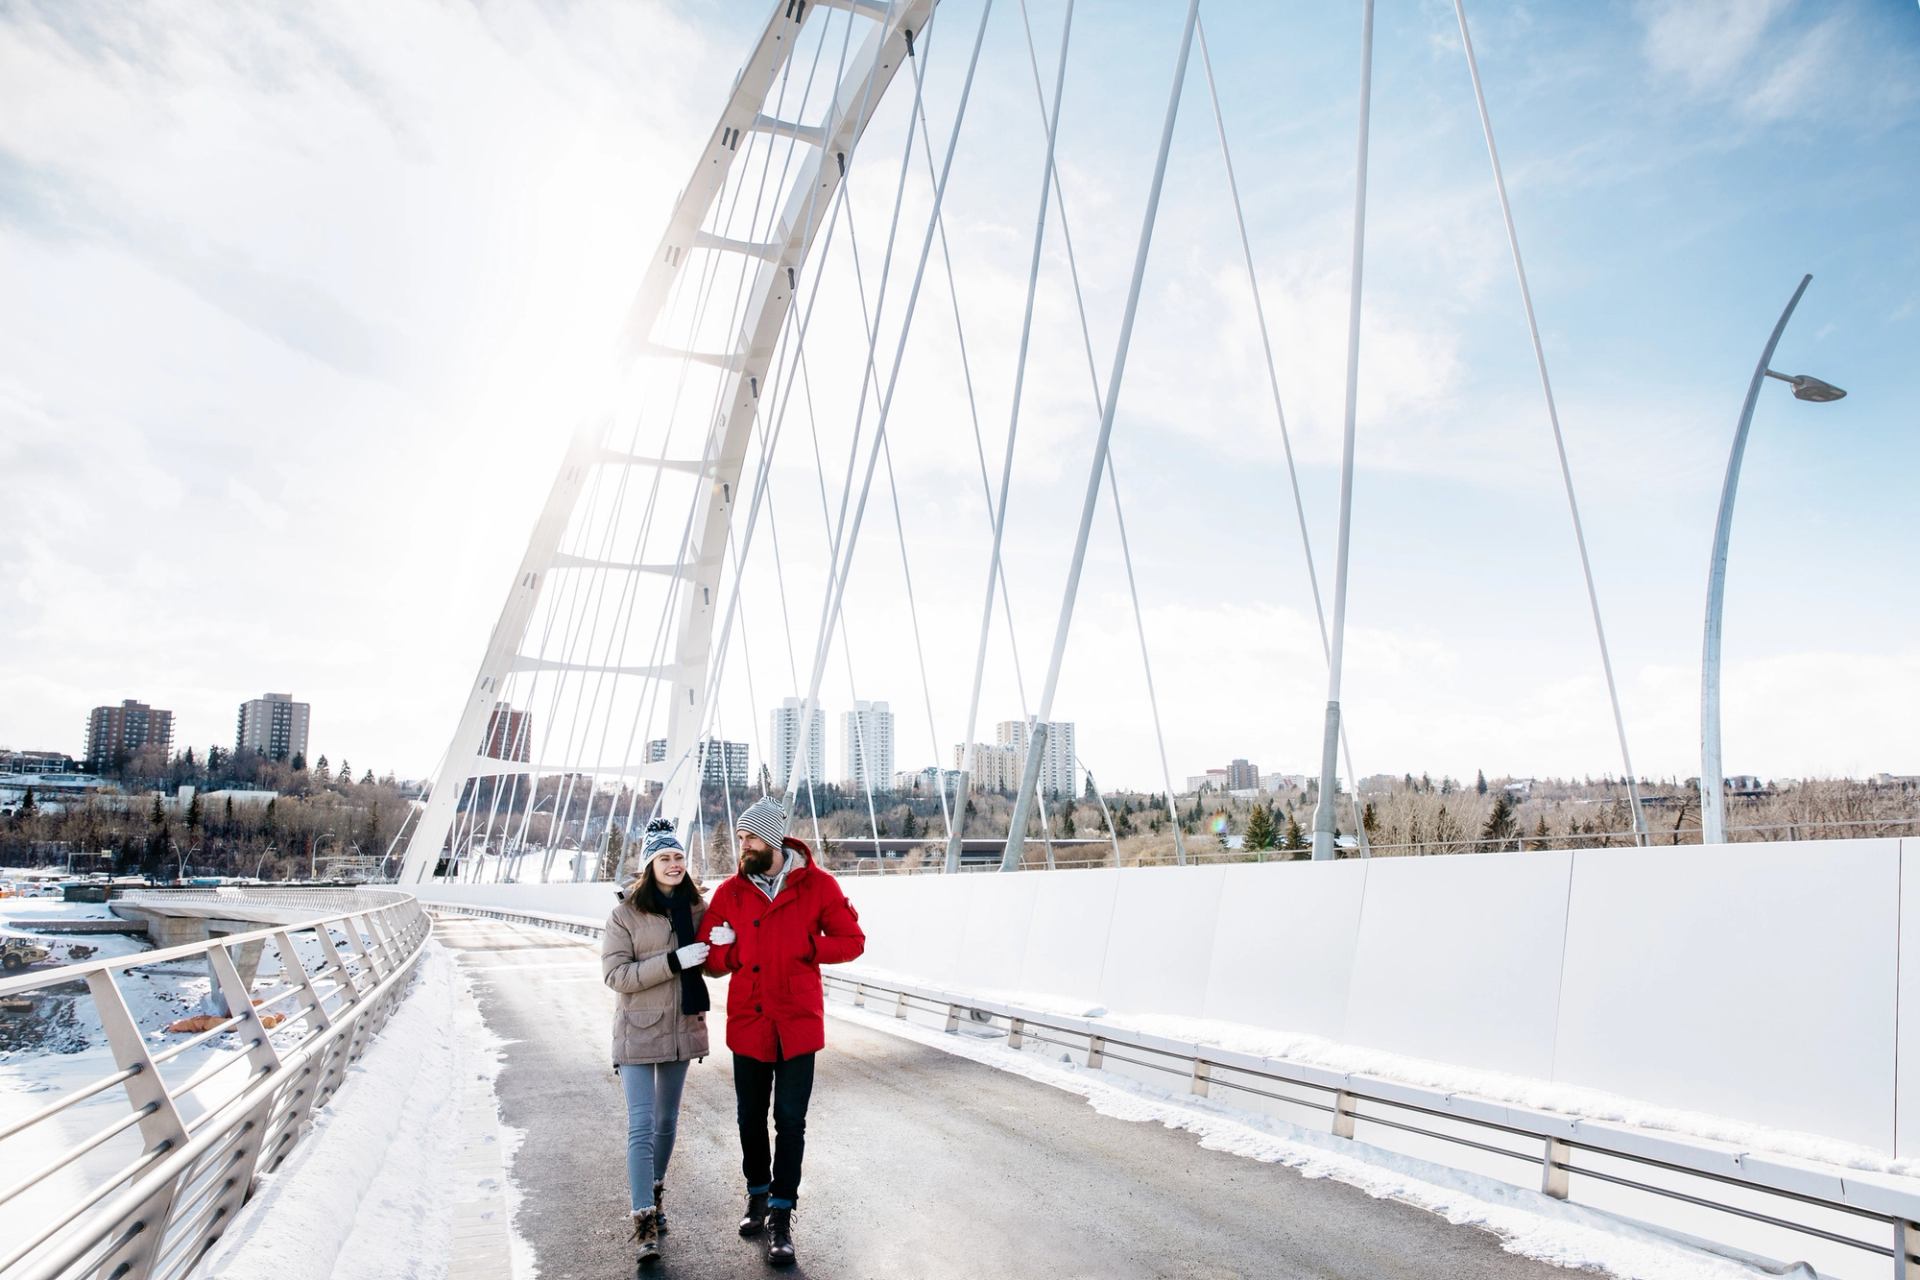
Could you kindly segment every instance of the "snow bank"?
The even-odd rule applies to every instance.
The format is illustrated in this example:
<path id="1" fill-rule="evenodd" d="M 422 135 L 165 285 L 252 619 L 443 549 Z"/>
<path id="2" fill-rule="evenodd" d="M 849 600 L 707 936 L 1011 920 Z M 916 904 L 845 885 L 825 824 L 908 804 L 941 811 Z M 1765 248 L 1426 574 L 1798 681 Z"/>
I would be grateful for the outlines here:
<path id="1" fill-rule="evenodd" d="M 203 1273 L 229 1280 L 434 1280 L 448 1276 L 460 1204 L 502 1190 L 459 1158 L 471 1141 L 495 1141 L 505 1163 L 520 1135 L 499 1125 L 497 1103 L 484 1108 L 495 1132 L 476 1135 L 466 1105 L 476 1088 L 491 1096 L 505 1044 L 485 1027 L 465 978 L 438 942 L 427 942 L 412 989 L 299 1146 L 277 1173 L 263 1179 L 260 1189 L 210 1258 Z M 531 1250 L 518 1238 L 512 1241 L 517 1274 L 530 1274 Z"/>

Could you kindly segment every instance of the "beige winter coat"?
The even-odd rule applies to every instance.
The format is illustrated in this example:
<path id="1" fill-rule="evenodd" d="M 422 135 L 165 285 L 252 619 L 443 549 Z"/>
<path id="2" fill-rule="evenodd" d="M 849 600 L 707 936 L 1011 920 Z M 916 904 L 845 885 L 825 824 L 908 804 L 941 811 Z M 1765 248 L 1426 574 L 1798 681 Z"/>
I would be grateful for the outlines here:
<path id="1" fill-rule="evenodd" d="M 602 952 L 603 981 L 618 994 L 612 1029 L 612 1059 L 615 1065 L 644 1064 L 689 1060 L 706 1056 L 709 1048 L 706 1014 L 681 1014 L 681 981 L 669 966 L 668 957 L 678 946 L 669 917 L 639 910 L 624 899 L 609 916 L 603 935 Z M 693 908 L 696 928 L 705 908 L 703 903 Z"/>

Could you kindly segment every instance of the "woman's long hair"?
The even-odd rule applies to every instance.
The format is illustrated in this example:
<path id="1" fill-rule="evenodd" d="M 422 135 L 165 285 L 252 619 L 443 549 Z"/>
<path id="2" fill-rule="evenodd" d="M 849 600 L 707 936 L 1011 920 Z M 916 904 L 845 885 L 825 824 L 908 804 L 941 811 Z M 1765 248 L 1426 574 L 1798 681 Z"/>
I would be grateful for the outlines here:
<path id="1" fill-rule="evenodd" d="M 649 858 L 644 861 L 639 875 L 628 891 L 627 899 L 637 910 L 663 916 L 670 914 L 670 903 L 675 897 L 684 900 L 691 905 L 704 905 L 704 894 L 690 865 L 682 882 L 669 894 L 659 883 L 653 867 L 653 859 Z"/>

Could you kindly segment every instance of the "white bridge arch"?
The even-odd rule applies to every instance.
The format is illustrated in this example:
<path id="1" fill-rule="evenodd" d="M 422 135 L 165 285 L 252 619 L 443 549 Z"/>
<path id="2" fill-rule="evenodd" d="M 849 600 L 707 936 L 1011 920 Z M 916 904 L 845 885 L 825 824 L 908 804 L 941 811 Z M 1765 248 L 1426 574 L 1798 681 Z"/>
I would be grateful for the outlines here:
<path id="1" fill-rule="evenodd" d="M 628 360 L 672 358 L 709 364 L 723 371 L 722 403 L 699 459 L 644 458 L 607 447 L 610 419 L 577 432 L 542 510 L 428 799 L 408 842 L 400 881 L 413 884 L 431 877 L 470 779 L 538 772 L 539 762 L 489 756 L 487 739 L 509 675 L 543 661 L 520 652 L 546 580 L 555 567 L 589 568 L 602 572 L 663 572 L 680 578 L 670 665 L 650 668 L 600 667 L 605 673 L 642 675 L 670 683 L 665 760 L 599 765 L 593 773 L 668 784 L 664 812 L 684 816 L 695 807 L 700 771 L 685 763 L 704 729 L 720 581 L 757 399 L 766 383 L 780 334 L 792 315 L 799 277 L 861 137 L 934 7 L 934 0 L 779 0 L 742 70 L 687 186 L 680 196 L 630 312 L 621 354 Z M 697 477 L 687 552 L 682 563 L 636 566 L 564 564 L 561 542 L 593 468 L 638 466 L 677 470 Z M 733 350 L 710 352 L 664 350 L 653 337 L 675 284 L 701 254 L 736 256 L 755 263 L 748 301 Z M 739 241 L 703 229 L 749 136 L 789 138 L 805 152 L 771 240 Z M 840 74 L 823 120 L 813 125 L 770 112 L 774 84 L 790 65 L 807 20 L 834 9 L 867 18 L 869 28 Z"/>

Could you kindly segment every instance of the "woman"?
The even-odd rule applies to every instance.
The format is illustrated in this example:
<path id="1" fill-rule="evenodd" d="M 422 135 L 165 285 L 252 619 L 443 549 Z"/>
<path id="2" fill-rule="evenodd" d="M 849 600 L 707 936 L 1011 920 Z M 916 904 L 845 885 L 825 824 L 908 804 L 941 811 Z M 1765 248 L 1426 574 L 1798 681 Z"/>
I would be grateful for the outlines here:
<path id="1" fill-rule="evenodd" d="M 628 1122 L 627 1162 L 632 1222 L 640 1266 L 657 1262 L 666 1222 L 662 1206 L 663 1181 L 674 1143 L 683 1085 L 690 1061 L 708 1054 L 706 1015 L 710 1000 L 700 971 L 709 946 L 694 938 L 706 903 L 669 821 L 659 819 L 648 825 L 639 874 L 607 920 L 602 945 L 603 979 L 618 995 L 612 1034 L 612 1059 L 625 1091 Z"/>

